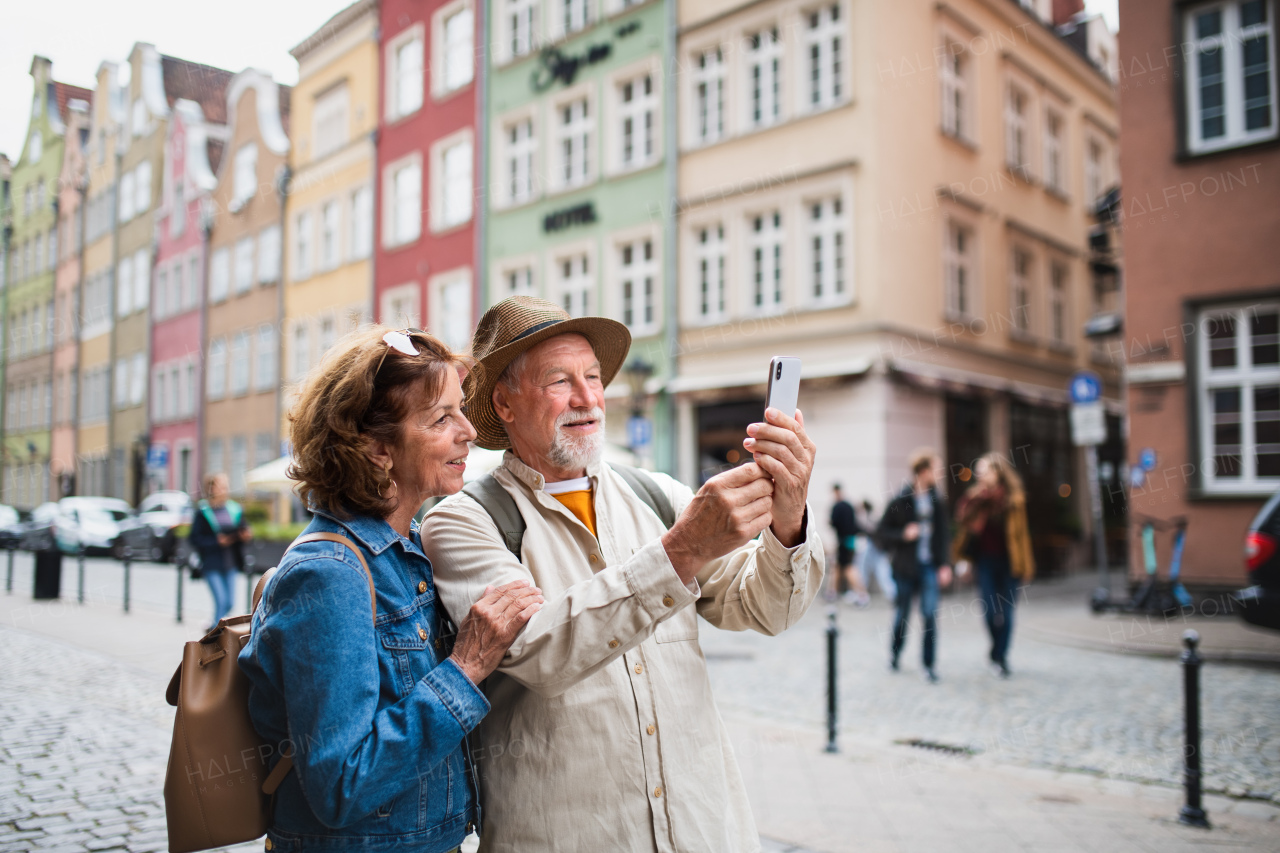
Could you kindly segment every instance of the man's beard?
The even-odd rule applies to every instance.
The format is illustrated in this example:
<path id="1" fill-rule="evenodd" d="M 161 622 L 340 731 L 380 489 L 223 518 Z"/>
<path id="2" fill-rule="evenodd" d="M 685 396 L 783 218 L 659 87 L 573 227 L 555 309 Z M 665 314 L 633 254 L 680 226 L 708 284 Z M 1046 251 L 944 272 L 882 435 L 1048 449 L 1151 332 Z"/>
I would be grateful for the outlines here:
<path id="1" fill-rule="evenodd" d="M 547 453 L 547 459 L 559 468 L 583 468 L 602 457 L 604 448 L 605 438 L 604 433 L 605 411 L 597 406 L 589 409 L 571 409 L 562 413 L 556 420 L 552 443 Z M 588 435 L 577 436 L 569 435 L 562 431 L 561 426 L 587 419 L 594 419 L 597 423 L 596 431 Z"/>

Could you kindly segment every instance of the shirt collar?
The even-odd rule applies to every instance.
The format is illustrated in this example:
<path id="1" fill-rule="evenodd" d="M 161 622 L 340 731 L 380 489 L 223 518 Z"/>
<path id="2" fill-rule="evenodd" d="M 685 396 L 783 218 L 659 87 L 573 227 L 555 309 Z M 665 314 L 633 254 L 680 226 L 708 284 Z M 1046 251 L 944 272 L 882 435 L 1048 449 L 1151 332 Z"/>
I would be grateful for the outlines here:
<path id="1" fill-rule="evenodd" d="M 545 482 L 543 475 L 519 459 L 512 450 L 507 450 L 504 455 L 502 463 L 503 467 L 517 479 L 534 491 L 544 490 Z M 587 476 L 593 481 L 593 485 L 599 482 L 599 478 L 604 464 L 600 457 L 588 464 L 586 468 Z"/>
<path id="2" fill-rule="evenodd" d="M 341 518 L 325 510 L 316 508 L 313 514 L 321 516 L 349 531 L 357 541 L 375 555 L 379 555 L 393 544 L 406 541 L 383 519 L 360 515 L 354 515 L 348 519 Z M 417 547 L 413 540 L 417 531 L 417 523 L 411 523 L 411 537 L 407 544 Z"/>

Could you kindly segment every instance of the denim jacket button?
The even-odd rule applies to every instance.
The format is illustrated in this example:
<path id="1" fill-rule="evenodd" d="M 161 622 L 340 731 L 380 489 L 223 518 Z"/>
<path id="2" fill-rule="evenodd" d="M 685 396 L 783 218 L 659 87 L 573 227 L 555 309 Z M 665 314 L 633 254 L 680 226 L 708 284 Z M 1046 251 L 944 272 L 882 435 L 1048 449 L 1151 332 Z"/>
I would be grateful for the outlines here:
<path id="1" fill-rule="evenodd" d="M 418 634 L 421 640 L 425 641 L 428 637 L 427 633 L 424 628 L 420 627 L 418 629 Z"/>
<path id="2" fill-rule="evenodd" d="M 418 593 L 421 594 L 425 593 L 427 589 L 427 585 L 426 581 L 420 581 L 417 587 Z"/>

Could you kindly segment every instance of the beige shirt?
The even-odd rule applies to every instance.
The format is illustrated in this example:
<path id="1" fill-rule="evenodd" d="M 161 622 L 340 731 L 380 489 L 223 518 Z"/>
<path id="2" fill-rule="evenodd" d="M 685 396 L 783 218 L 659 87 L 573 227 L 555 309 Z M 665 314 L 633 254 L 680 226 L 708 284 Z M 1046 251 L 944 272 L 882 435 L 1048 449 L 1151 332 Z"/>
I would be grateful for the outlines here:
<path id="1" fill-rule="evenodd" d="M 506 549 L 488 512 L 466 494 L 451 496 L 431 511 L 423 524 L 423 541 L 444 606 L 457 621 L 488 586 L 528 577 L 542 589 L 547 602 L 516 639 L 500 667 L 482 686 L 493 708 L 471 739 L 480 779 L 484 824 L 480 850 L 507 853 L 624 851 L 706 853 L 748 853 L 759 849 L 759 840 L 733 752 L 716 708 L 698 637 L 697 613 L 719 628 L 777 634 L 800 620 L 821 586 L 825 554 L 809 511 L 806 540 L 790 550 L 769 531 L 726 557 L 710 562 L 687 587 L 678 578 L 661 544 L 662 522 L 616 473 L 597 462 L 587 469 L 593 482 L 599 542 L 570 511 L 543 490 L 544 478 L 508 452 L 495 477 L 514 498 L 527 524 L 520 562 Z M 652 474 L 680 514 L 689 503 L 693 492 L 667 475 Z"/>

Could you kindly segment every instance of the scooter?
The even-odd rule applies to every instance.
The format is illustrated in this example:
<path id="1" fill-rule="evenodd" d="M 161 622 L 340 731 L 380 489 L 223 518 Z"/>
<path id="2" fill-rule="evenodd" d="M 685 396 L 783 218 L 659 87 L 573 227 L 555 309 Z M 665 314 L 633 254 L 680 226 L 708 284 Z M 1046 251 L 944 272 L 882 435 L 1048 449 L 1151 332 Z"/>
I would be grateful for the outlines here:
<path id="1" fill-rule="evenodd" d="M 1090 604 L 1094 612 L 1113 611 L 1156 615 L 1169 613 L 1192 605 L 1193 599 L 1180 580 L 1180 573 L 1188 523 L 1186 518 L 1180 516 L 1167 521 L 1138 515 L 1142 522 L 1141 535 L 1146 578 L 1128 602 L 1113 602 L 1100 590 L 1094 594 Z M 1156 531 L 1172 528 L 1174 532 L 1173 546 L 1168 580 L 1161 579 L 1159 575 L 1155 539 Z"/>

